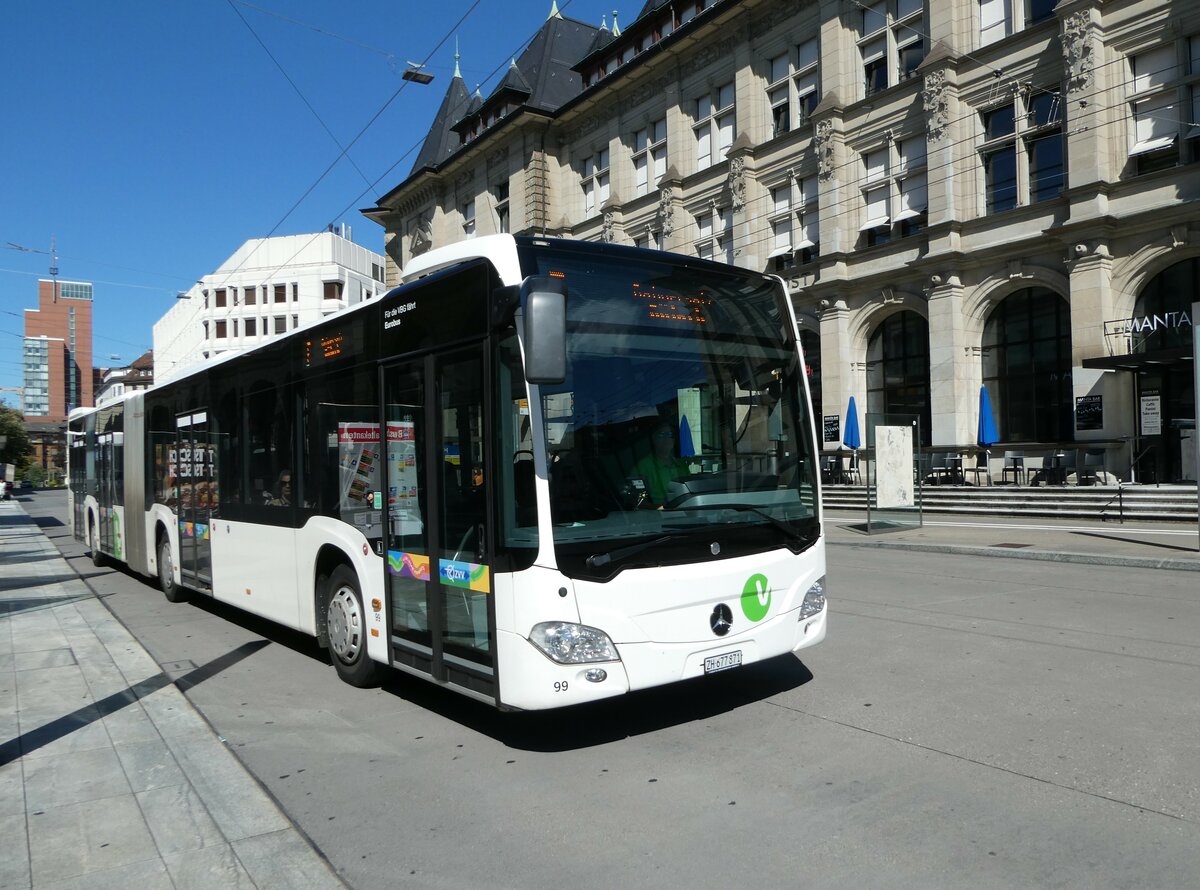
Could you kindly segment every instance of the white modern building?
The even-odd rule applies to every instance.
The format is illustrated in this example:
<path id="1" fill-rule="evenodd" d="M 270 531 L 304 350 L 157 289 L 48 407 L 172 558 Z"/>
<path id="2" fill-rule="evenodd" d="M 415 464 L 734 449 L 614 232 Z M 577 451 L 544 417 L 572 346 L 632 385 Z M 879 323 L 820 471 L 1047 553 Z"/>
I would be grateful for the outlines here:
<path id="1" fill-rule="evenodd" d="M 319 318 L 384 294 L 384 257 L 350 241 L 350 230 L 344 226 L 336 231 L 248 240 L 217 269 L 180 296 L 177 304 L 153 325 L 154 378 L 158 383 L 176 376 L 196 364 L 221 353 L 250 348 Z"/>

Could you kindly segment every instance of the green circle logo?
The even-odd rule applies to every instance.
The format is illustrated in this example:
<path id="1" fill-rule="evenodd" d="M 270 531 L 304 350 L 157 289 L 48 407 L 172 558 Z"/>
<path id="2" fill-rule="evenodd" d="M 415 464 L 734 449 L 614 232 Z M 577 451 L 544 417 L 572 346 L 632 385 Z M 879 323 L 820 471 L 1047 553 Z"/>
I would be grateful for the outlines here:
<path id="1" fill-rule="evenodd" d="M 758 622 L 767 616 L 771 602 L 771 593 L 768 580 L 764 574 L 754 574 L 745 583 L 741 599 L 742 611 L 751 622 Z"/>

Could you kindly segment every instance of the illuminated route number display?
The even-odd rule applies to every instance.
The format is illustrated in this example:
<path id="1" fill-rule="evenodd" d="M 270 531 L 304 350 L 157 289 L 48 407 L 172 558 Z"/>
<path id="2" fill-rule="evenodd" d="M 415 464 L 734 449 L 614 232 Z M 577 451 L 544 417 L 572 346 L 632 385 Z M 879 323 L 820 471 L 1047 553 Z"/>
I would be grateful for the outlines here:
<path id="1" fill-rule="evenodd" d="M 666 292 L 655 287 L 635 283 L 632 288 L 633 298 L 645 302 L 647 318 L 659 321 L 682 322 L 698 325 L 707 325 L 709 308 L 713 305 L 713 299 L 703 294 L 683 295 Z"/>
<path id="2" fill-rule="evenodd" d="M 305 340 L 305 367 L 311 368 L 336 359 L 342 356 L 346 345 L 344 334 L 339 332 L 318 338 Z"/>

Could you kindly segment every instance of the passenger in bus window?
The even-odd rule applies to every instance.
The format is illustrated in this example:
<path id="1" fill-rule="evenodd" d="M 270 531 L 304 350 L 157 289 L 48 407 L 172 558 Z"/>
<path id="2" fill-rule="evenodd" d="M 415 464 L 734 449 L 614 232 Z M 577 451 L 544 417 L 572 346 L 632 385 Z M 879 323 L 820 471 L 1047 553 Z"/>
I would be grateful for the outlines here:
<path id="1" fill-rule="evenodd" d="M 640 506 L 658 508 L 665 503 L 669 483 L 691 473 L 686 462 L 675 453 L 675 433 L 672 425 L 665 421 L 658 424 L 654 429 L 651 436 L 651 452 L 637 462 L 634 474 L 641 479 L 645 486 L 644 493 L 645 497 Z"/>
<path id="2" fill-rule="evenodd" d="M 265 492 L 267 506 L 289 506 L 292 502 L 292 475 L 290 470 L 285 469 L 280 471 L 274 494 Z"/>

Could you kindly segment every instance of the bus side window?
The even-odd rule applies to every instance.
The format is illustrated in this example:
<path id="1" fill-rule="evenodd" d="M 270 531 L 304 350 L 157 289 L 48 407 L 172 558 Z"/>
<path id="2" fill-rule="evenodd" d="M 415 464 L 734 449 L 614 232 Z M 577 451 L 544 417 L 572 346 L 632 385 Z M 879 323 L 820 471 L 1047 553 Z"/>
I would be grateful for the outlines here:
<path id="1" fill-rule="evenodd" d="M 279 505 L 278 488 L 281 473 L 292 468 L 292 414 L 287 408 L 290 388 L 271 389 L 264 381 L 250 388 L 260 390 L 250 393 L 246 400 L 246 408 L 248 460 L 252 489 L 250 496 L 252 504 Z"/>

